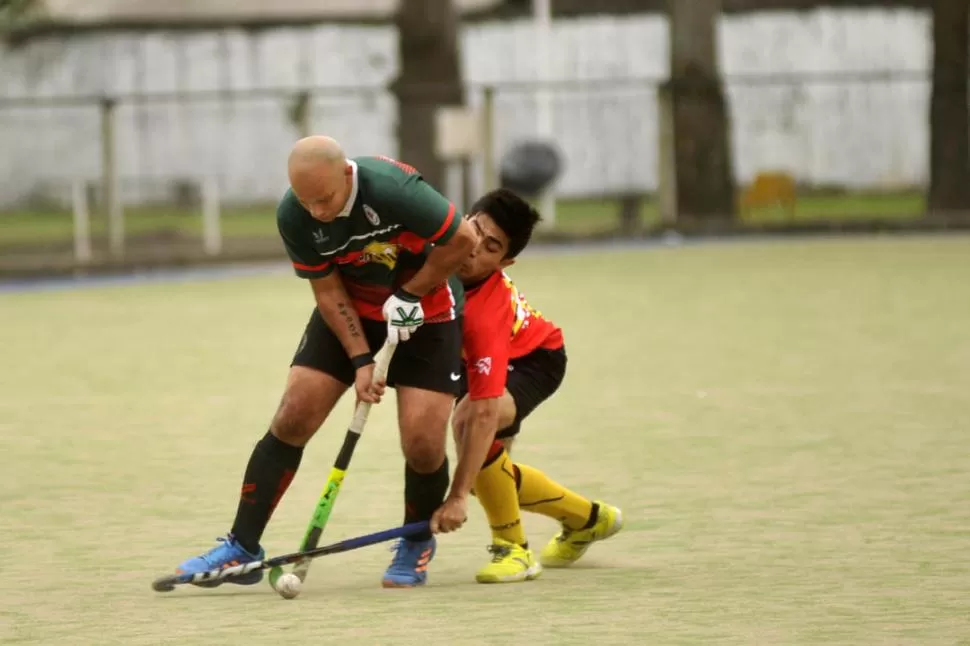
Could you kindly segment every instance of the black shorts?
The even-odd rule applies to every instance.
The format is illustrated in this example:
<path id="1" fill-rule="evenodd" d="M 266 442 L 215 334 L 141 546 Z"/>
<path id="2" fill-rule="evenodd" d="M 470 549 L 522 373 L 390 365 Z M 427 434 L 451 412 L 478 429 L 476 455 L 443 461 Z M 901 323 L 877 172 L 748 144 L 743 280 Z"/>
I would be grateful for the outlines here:
<path id="1" fill-rule="evenodd" d="M 461 319 L 441 323 L 425 324 L 418 328 L 409 340 L 400 343 L 390 364 L 387 383 L 391 387 L 404 386 L 457 395 L 460 387 L 461 361 Z M 350 386 L 354 381 L 355 371 L 340 341 L 325 323 L 318 309 L 314 308 L 291 365 L 317 369 Z M 386 338 L 387 327 L 385 322 L 361 319 L 362 326 L 371 351 L 375 354 L 380 350 Z"/>
<path id="2" fill-rule="evenodd" d="M 542 403 L 556 392 L 564 379 L 567 362 L 565 347 L 556 350 L 538 349 L 524 356 L 510 361 L 506 381 L 506 387 L 516 405 L 516 415 L 513 423 L 496 434 L 496 438 L 500 439 L 513 437 L 519 433 L 522 421 Z M 459 396 L 463 397 L 467 392 L 467 373 L 463 370 Z"/>

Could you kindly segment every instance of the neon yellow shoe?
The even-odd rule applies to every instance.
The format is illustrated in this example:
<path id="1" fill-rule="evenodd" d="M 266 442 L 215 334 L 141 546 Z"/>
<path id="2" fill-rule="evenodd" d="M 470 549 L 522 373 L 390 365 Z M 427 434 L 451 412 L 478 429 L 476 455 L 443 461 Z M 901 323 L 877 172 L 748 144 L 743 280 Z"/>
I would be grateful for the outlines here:
<path id="1" fill-rule="evenodd" d="M 581 558 L 592 543 L 609 538 L 619 532 L 623 526 L 622 513 L 620 509 L 595 500 L 599 507 L 597 520 L 592 528 L 583 530 L 573 530 L 563 526 L 562 531 L 554 537 L 550 541 L 541 551 L 539 559 L 543 566 L 555 568 L 568 567 Z"/>
<path id="2" fill-rule="evenodd" d="M 488 548 L 493 556 L 491 561 L 476 573 L 476 580 L 480 583 L 510 583 L 536 579 L 541 573 L 542 567 L 535 559 L 531 551 L 519 545 L 499 539 L 494 539 L 494 543 Z"/>

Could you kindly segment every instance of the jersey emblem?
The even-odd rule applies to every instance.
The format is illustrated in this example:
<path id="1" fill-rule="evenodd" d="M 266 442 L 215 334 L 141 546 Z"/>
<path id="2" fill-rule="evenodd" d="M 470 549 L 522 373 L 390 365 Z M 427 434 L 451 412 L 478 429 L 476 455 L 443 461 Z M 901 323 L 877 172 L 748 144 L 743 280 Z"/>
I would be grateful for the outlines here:
<path id="1" fill-rule="evenodd" d="M 511 336 L 514 338 L 521 330 L 529 327 L 531 318 L 542 318 L 542 314 L 530 306 L 528 302 L 509 277 L 503 273 L 503 281 L 510 294 L 510 301 L 511 307 L 514 313 L 514 319 Z"/>
<path id="2" fill-rule="evenodd" d="M 373 241 L 364 248 L 358 261 L 354 263 L 359 265 L 371 263 L 377 263 L 382 264 L 393 270 L 396 266 L 398 254 L 398 245 L 391 243 Z"/>
<path id="3" fill-rule="evenodd" d="M 477 360 L 474 367 L 479 374 L 488 375 L 490 374 L 492 361 L 491 357 L 484 357 Z"/>
<path id="4" fill-rule="evenodd" d="M 363 206 L 363 210 L 368 221 L 374 226 L 379 226 L 380 222 L 380 218 L 374 209 L 365 203 Z"/>
<path id="5" fill-rule="evenodd" d="M 323 230 L 319 229 L 314 231 L 312 235 L 315 244 L 321 244 L 329 240 L 329 237 L 324 234 Z"/>

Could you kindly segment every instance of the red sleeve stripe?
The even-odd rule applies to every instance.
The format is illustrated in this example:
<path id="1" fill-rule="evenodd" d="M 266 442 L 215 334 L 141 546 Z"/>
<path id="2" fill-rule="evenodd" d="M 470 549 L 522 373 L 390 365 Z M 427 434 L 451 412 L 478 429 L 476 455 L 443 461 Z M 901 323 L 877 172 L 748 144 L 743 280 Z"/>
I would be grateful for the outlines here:
<path id="1" fill-rule="evenodd" d="M 319 265 L 306 265 L 294 262 L 293 263 L 294 268 L 306 271 L 321 271 L 327 268 L 330 264 L 330 262 L 325 262 Z"/>
<path id="2" fill-rule="evenodd" d="M 413 175 L 419 174 L 416 168 L 410 165 L 392 158 L 383 155 L 379 155 L 378 158 L 389 163 L 393 164 L 403 171 L 408 174 Z"/>
<path id="3" fill-rule="evenodd" d="M 435 242 L 445 234 L 452 224 L 455 218 L 456 208 L 454 204 L 450 203 L 449 211 L 445 221 L 439 229 L 429 240 L 429 242 Z"/>

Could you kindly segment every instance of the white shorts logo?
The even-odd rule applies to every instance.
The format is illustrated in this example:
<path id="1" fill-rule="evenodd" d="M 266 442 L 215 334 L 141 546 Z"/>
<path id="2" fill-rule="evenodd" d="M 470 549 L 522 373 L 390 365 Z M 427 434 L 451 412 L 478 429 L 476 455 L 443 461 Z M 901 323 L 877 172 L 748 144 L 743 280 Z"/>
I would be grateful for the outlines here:
<path id="1" fill-rule="evenodd" d="M 476 361 L 475 368 L 479 374 L 489 375 L 491 370 L 491 357 L 484 357 Z"/>
<path id="2" fill-rule="evenodd" d="M 365 203 L 363 206 L 363 210 L 367 219 L 372 225 L 376 227 L 380 224 L 380 219 L 378 215 L 374 209 Z"/>

